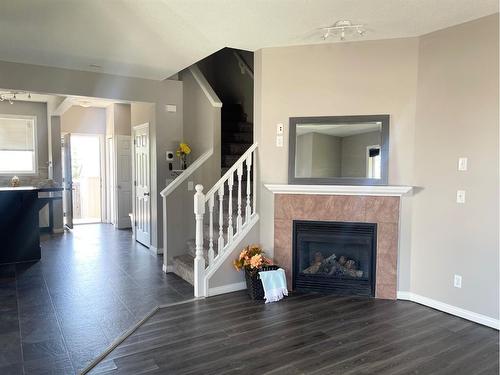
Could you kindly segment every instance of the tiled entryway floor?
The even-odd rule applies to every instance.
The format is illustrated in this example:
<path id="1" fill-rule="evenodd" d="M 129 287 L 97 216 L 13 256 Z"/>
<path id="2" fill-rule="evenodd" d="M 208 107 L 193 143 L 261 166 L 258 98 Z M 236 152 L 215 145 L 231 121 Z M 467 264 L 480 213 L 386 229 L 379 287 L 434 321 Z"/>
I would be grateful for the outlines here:
<path id="1" fill-rule="evenodd" d="M 67 374 L 78 373 L 123 333 L 130 328 L 158 305 L 182 301 L 193 297 L 193 287 L 176 276 L 162 273 L 162 257 L 153 255 L 148 249 L 133 241 L 130 231 L 116 230 L 110 225 L 105 224 L 77 225 L 74 230 L 61 235 L 43 235 L 41 239 L 42 251 L 42 260 L 35 263 L 0 266 L 0 374 Z"/>

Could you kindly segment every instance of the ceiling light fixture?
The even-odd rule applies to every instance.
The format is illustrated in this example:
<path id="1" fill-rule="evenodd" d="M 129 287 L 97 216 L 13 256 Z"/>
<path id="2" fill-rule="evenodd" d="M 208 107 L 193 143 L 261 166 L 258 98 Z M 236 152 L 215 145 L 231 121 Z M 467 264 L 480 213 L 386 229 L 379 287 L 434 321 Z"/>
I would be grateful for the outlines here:
<path id="1" fill-rule="evenodd" d="M 26 95 L 27 99 L 31 99 L 31 93 L 22 91 L 7 91 L 5 92 L 0 92 L 0 102 L 2 102 L 6 100 L 11 104 L 13 104 L 15 100 L 24 100 L 17 97 L 20 95 Z"/>
<path id="2" fill-rule="evenodd" d="M 325 40 L 333 36 L 338 36 L 341 41 L 345 40 L 347 36 L 358 34 L 358 36 L 363 36 L 366 34 L 366 30 L 363 24 L 354 24 L 348 20 L 341 20 L 336 22 L 331 26 L 319 28 L 323 33 L 322 37 L 324 41 Z"/>

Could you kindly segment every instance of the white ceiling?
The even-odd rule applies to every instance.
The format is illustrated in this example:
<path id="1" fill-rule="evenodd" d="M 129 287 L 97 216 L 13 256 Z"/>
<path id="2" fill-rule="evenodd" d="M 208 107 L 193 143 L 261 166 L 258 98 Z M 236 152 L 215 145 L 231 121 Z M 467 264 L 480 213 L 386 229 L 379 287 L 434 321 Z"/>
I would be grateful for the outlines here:
<path id="1" fill-rule="evenodd" d="M 416 36 L 498 12 L 498 0 L 246 0 L 35 0 L 0 1 L 0 60 L 94 71 L 155 79 L 164 79 L 225 46 L 253 51 L 264 47 L 321 43 L 318 27 L 332 25 L 336 20 L 345 19 L 365 25 L 367 31 L 366 40 Z M 101 66 L 96 69 L 92 64 Z"/>

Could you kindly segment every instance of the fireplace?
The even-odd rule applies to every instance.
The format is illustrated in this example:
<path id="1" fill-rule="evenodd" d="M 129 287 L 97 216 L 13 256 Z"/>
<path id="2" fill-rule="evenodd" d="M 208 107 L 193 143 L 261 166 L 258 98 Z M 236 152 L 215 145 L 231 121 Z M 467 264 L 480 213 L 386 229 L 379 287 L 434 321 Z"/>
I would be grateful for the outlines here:
<path id="1" fill-rule="evenodd" d="M 348 294 L 375 297 L 377 224 L 373 223 L 349 222 L 309 221 L 293 220 L 293 242 L 292 246 L 293 254 L 293 289 L 299 291 L 311 291 L 335 294 Z"/>

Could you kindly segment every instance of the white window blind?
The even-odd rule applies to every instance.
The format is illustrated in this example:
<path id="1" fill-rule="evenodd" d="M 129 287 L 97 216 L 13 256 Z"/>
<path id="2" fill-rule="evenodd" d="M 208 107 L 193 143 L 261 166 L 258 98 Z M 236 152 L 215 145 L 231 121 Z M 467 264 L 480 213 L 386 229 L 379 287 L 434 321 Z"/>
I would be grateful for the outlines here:
<path id="1" fill-rule="evenodd" d="M 0 174 L 32 174 L 36 173 L 36 125 L 34 117 L 22 116 L 12 116 L 0 115 Z"/>

